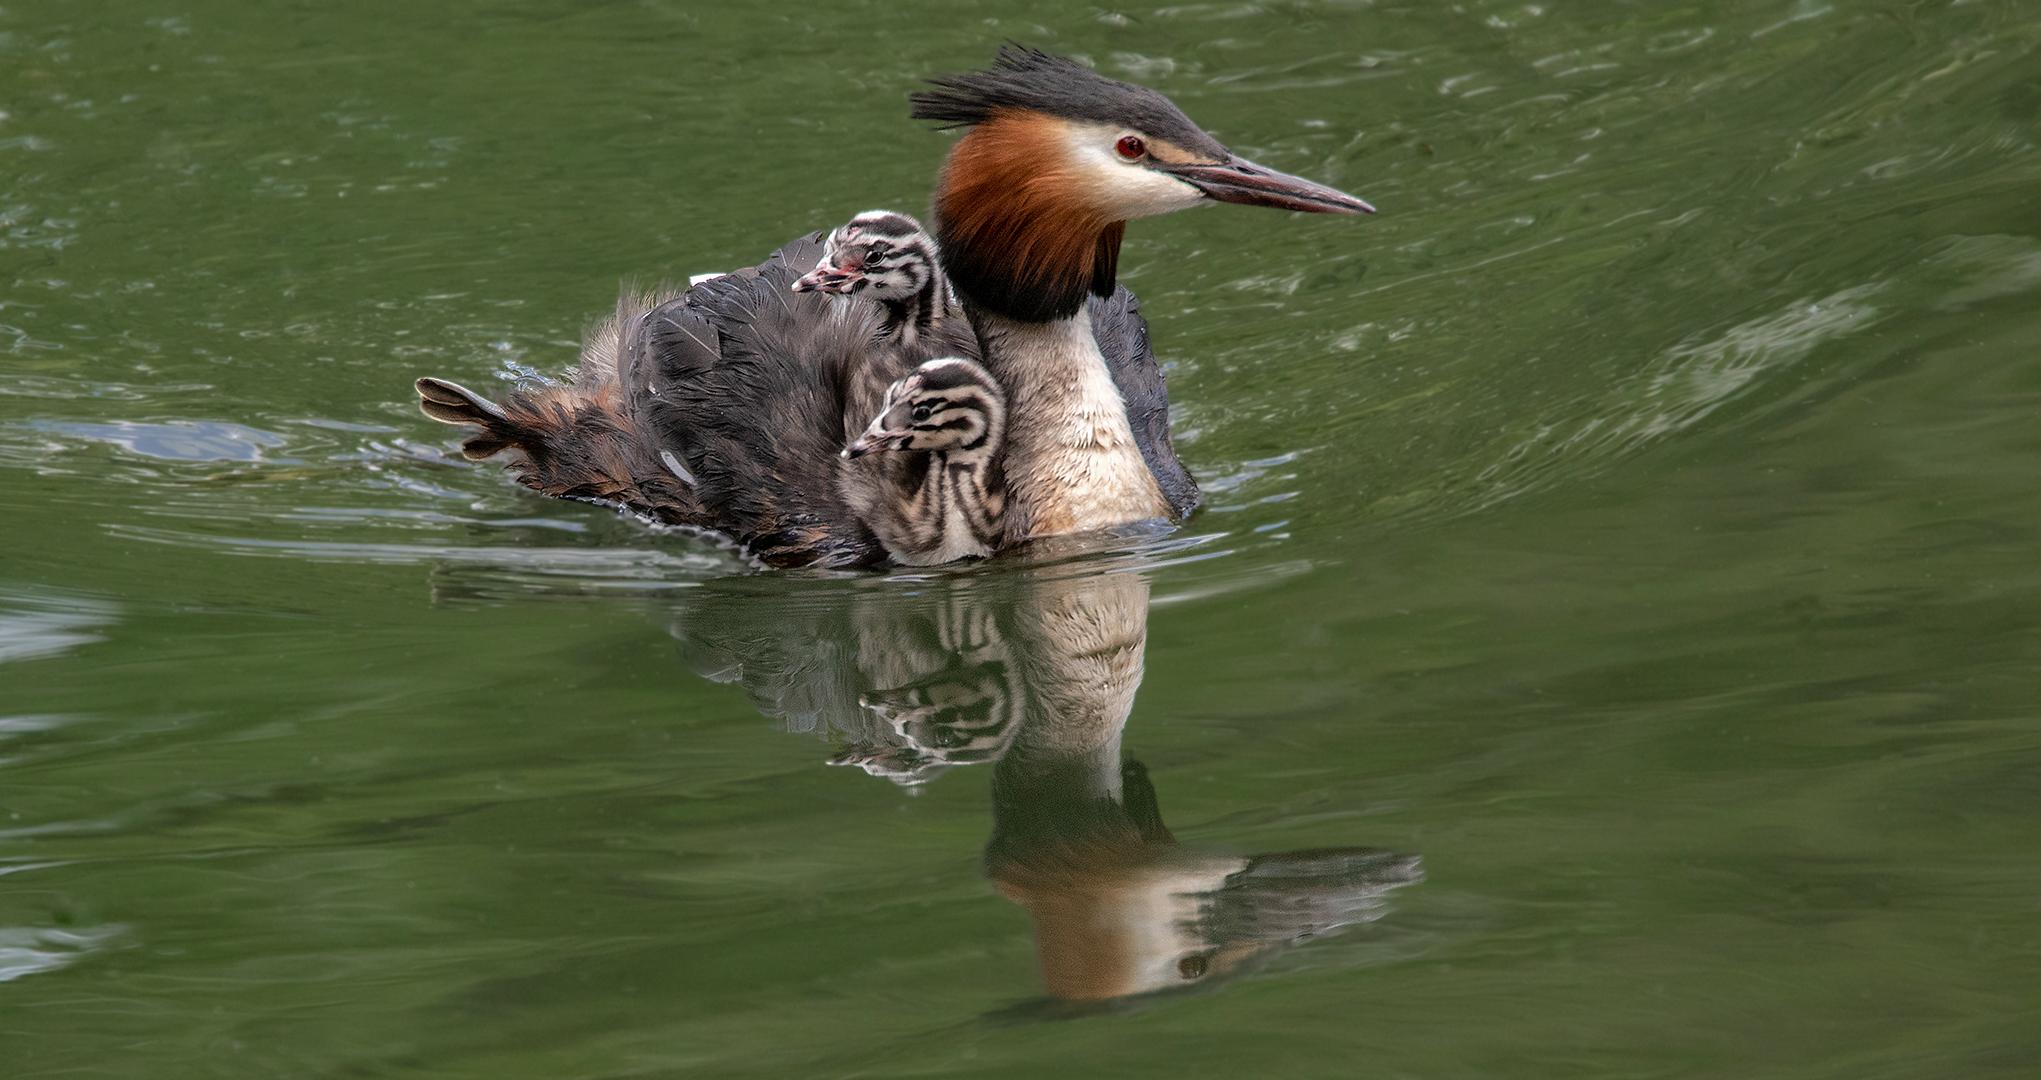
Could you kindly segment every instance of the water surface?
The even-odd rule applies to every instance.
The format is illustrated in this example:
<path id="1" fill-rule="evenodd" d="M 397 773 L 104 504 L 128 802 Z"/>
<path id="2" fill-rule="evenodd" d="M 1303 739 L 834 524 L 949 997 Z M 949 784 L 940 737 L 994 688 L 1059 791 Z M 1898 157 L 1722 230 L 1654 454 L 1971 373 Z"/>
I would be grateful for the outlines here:
<path id="1" fill-rule="evenodd" d="M 2041 400 L 2041 14 L 2020 3 L 1579 4 L 839 5 L 773 12 L 678 3 L 308 6 L 8 5 L 0 15 L 0 1027 L 10 1077 L 875 1075 L 2013 1077 L 2040 1059 L 2041 721 L 2036 426 Z M 852 577 L 751 573 L 725 550 L 521 491 L 416 410 L 409 380 L 430 373 L 485 387 L 559 373 L 618 286 L 752 264 L 783 240 L 878 205 L 919 211 L 948 138 L 906 120 L 904 97 L 925 75 L 979 64 L 1011 37 L 1158 87 L 1244 156 L 1362 194 L 1383 211 L 1365 222 L 1219 207 L 1133 224 L 1123 260 L 1170 372 L 1181 449 L 1208 494 L 1192 521 L 952 572 Z"/>

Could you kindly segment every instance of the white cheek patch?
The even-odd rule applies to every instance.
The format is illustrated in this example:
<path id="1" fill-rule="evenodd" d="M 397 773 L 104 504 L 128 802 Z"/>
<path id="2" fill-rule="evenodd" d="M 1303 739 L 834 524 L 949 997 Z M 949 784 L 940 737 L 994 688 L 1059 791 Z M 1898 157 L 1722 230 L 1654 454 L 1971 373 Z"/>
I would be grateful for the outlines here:
<path id="1" fill-rule="evenodd" d="M 1132 133 L 1111 125 L 1068 123 L 1063 130 L 1066 165 L 1088 194 L 1088 200 L 1112 220 L 1124 220 L 1167 213 L 1194 206 L 1205 198 L 1197 188 L 1181 180 L 1153 170 L 1141 162 L 1129 162 L 1119 156 L 1114 147 L 1120 136 Z"/>

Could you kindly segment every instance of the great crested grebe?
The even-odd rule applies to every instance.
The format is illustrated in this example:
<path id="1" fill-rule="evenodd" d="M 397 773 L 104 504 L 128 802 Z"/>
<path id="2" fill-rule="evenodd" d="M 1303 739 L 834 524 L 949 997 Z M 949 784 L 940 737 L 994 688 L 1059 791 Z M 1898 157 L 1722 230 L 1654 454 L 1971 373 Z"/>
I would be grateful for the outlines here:
<path id="1" fill-rule="evenodd" d="M 1106 78 L 1073 61 L 1009 44 L 986 71 L 932 79 L 937 89 L 912 95 L 913 117 L 971 128 L 947 156 L 932 205 L 944 268 L 978 331 L 986 366 L 1004 387 L 1010 403 L 1007 442 L 1010 540 L 1078 531 L 1171 514 L 1172 508 L 1135 444 L 1126 405 L 1109 378 L 1086 300 L 1114 296 L 1118 256 L 1126 220 L 1184 209 L 1207 199 L 1314 212 L 1372 212 L 1366 203 L 1330 188 L 1255 165 L 1232 154 L 1156 91 Z"/>
<path id="2" fill-rule="evenodd" d="M 932 79 L 934 89 L 912 95 L 914 117 L 970 129 L 949 152 L 933 197 L 933 218 L 941 265 L 967 318 L 937 316 L 910 336 L 886 331 L 902 323 L 882 306 L 793 289 L 820 260 L 819 234 L 786 246 L 758 267 L 707 280 L 678 297 L 627 298 L 590 336 L 576 381 L 490 402 L 450 382 L 419 379 L 424 411 L 438 420 L 483 426 L 463 447 L 472 460 L 516 448 L 519 481 L 546 494 L 617 504 L 661 523 L 723 532 L 769 566 L 863 566 L 885 562 L 886 548 L 840 495 L 839 452 L 879 410 L 886 388 L 932 358 L 959 357 L 981 362 L 1006 398 L 1004 459 L 1007 494 L 1000 548 L 1039 537 L 1188 514 L 1198 493 L 1169 440 L 1166 394 L 1134 296 L 1115 282 L 1124 222 L 1214 200 L 1309 212 L 1360 213 L 1373 208 L 1345 193 L 1240 160 L 1159 94 L 1032 48 L 1008 44 L 987 70 Z"/>

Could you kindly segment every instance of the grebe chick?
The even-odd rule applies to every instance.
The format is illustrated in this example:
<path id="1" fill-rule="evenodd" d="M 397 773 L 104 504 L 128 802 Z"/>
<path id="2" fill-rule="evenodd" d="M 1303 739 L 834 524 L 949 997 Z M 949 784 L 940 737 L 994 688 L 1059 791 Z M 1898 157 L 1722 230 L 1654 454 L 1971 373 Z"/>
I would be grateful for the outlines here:
<path id="1" fill-rule="evenodd" d="M 879 337 L 896 341 L 903 347 L 911 347 L 941 319 L 959 314 L 945 278 L 940 273 L 936 243 L 915 218 L 887 210 L 865 211 L 830 233 L 816 267 L 793 284 L 792 291 L 860 295 L 879 303 L 887 315 Z"/>
<path id="2" fill-rule="evenodd" d="M 839 486 L 843 497 L 895 561 L 908 566 L 927 566 L 993 554 L 1003 539 L 1006 489 L 1000 454 L 1006 412 L 1005 395 L 984 367 L 963 358 L 932 359 L 888 387 L 879 415 L 840 454 L 848 461 L 883 452 L 900 452 L 882 473 L 845 468 Z"/>

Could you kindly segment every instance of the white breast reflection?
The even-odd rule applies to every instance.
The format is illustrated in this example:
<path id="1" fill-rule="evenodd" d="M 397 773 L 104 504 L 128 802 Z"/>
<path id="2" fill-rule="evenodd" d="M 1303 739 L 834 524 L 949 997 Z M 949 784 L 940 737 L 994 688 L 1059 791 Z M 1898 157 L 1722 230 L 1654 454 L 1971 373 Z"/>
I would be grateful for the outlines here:
<path id="1" fill-rule="evenodd" d="M 1096 572 L 1066 564 L 940 579 L 911 591 L 894 582 L 860 579 L 792 594 L 755 578 L 696 592 L 672 627 L 700 675 L 741 686 L 760 710 L 790 728 L 841 740 L 830 760 L 914 788 L 958 766 L 993 764 L 993 820 L 983 865 L 995 888 L 1031 916 L 1043 989 L 1054 1002 L 1109 1003 L 1210 985 L 1247 972 L 1278 950 L 1388 913 L 1388 893 L 1422 880 L 1419 857 L 1359 845 L 1246 855 L 1179 844 L 1165 824 L 1147 769 L 1122 754 L 1123 735 L 1143 673 L 1150 586 L 1139 571 Z"/>

